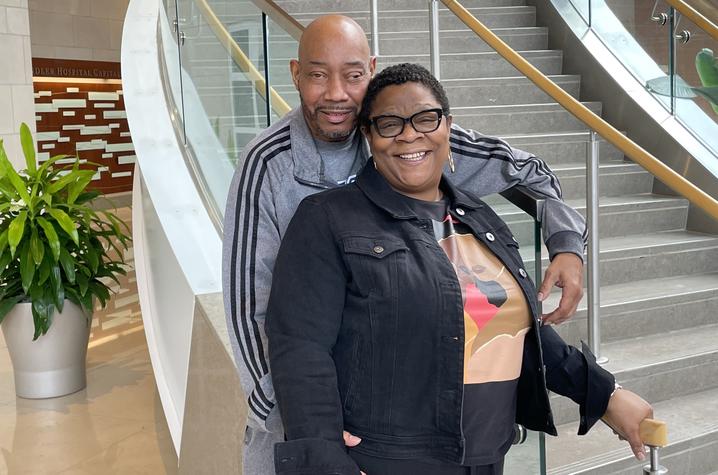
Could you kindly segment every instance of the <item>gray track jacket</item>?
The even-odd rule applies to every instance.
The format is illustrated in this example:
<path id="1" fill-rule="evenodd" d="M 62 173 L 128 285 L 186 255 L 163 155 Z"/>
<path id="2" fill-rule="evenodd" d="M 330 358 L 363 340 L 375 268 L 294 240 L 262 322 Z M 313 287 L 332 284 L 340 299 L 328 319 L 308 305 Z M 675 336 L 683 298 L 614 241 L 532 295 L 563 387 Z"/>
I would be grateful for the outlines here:
<path id="1" fill-rule="evenodd" d="M 275 406 L 275 397 L 269 369 L 264 323 L 274 264 L 281 240 L 290 221 L 302 199 L 331 186 L 320 176 L 321 158 L 300 109 L 295 109 L 281 120 L 262 132 L 245 147 L 230 188 L 224 220 L 223 255 L 223 290 L 227 321 L 235 359 L 240 370 L 240 379 L 247 398 L 250 426 L 260 430 L 281 431 L 281 420 Z M 450 140 L 457 172 L 447 174 L 455 184 L 482 196 L 497 193 L 516 185 L 524 186 L 546 197 L 542 215 L 544 238 L 551 257 L 560 252 L 571 252 L 583 257 L 585 224 L 581 215 L 561 201 L 561 190 L 557 178 L 543 161 L 526 152 L 512 148 L 504 141 L 453 125 Z M 363 164 L 369 156 L 368 147 L 363 143 Z"/>

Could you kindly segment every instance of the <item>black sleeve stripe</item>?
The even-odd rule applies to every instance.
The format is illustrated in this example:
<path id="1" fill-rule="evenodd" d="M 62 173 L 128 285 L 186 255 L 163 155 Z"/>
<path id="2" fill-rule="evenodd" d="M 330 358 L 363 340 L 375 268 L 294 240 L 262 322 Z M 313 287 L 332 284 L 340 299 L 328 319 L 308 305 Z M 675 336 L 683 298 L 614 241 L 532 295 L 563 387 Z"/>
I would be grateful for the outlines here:
<path id="1" fill-rule="evenodd" d="M 256 360 L 251 339 L 251 335 L 245 319 L 242 319 L 242 331 L 240 332 L 238 319 L 237 304 L 237 258 L 239 242 L 238 235 L 240 220 L 243 211 L 237 207 L 234 218 L 234 235 L 232 239 L 232 244 L 230 268 L 230 316 L 235 334 L 245 363 L 255 382 L 255 390 L 266 403 L 272 408 L 273 404 L 262 391 L 259 381 L 263 375 Z M 266 167 L 266 162 L 270 157 L 262 157 L 266 152 L 279 144 L 283 144 L 289 140 L 289 126 L 281 129 L 255 145 L 248 154 L 242 170 L 242 174 L 240 178 L 238 200 L 240 200 L 249 175 L 253 175 L 258 161 L 263 161 Z M 246 308 L 246 294 L 244 284 L 240 296 L 240 304 L 243 310 Z M 246 243 L 242 245 L 242 269 L 246 269 L 244 265 L 246 250 Z M 257 328 L 257 324 L 254 320 L 254 315 L 250 315 L 253 327 Z M 250 288 L 254 287 L 253 274 L 250 278 Z M 270 156 L 274 156 L 284 150 L 279 151 L 273 151 Z M 258 411 L 254 407 L 253 412 L 257 413 L 265 411 Z M 258 344 L 261 345 L 261 339 L 257 339 Z M 244 216 L 246 221 L 249 216 Z M 258 330 L 252 333 L 257 334 Z"/>
<path id="2" fill-rule="evenodd" d="M 248 399 L 248 405 L 251 409 L 260 419 L 265 420 L 268 416 L 275 404 L 270 402 L 268 405 L 263 404 L 257 397 L 257 393 L 253 393 Z"/>

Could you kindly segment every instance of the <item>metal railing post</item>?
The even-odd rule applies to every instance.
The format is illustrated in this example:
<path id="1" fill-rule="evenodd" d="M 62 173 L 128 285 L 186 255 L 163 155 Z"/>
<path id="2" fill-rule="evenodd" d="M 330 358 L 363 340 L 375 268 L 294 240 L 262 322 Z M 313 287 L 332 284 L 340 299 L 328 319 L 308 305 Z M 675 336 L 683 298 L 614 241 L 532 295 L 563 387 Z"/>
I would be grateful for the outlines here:
<path id="1" fill-rule="evenodd" d="M 430 44 L 431 66 L 431 73 L 435 76 L 437 80 L 441 80 L 440 74 L 440 62 L 439 39 L 439 0 L 429 0 L 430 25 Z"/>
<path id="2" fill-rule="evenodd" d="M 379 56 L 379 33 L 378 4 L 378 0 L 370 0 L 370 7 L 371 29 L 371 52 L 372 56 L 377 57 Z"/>
<path id="3" fill-rule="evenodd" d="M 599 223 L 599 147 L 598 136 L 595 131 L 590 131 L 589 160 L 587 171 L 587 216 L 588 238 L 588 305 L 587 312 L 589 345 L 599 364 L 606 363 L 608 359 L 600 355 L 601 336 L 600 319 L 600 272 Z"/>

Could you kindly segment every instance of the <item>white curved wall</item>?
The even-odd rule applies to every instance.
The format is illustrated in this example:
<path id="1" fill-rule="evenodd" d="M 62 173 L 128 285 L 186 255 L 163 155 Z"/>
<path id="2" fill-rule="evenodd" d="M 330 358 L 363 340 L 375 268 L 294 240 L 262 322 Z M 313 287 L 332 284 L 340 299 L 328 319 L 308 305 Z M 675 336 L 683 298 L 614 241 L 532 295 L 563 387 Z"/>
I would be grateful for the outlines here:
<path id="1" fill-rule="evenodd" d="M 166 102 L 161 77 L 157 36 L 158 20 L 161 5 L 159 0 L 131 0 L 124 26 L 122 52 L 122 74 L 128 120 L 137 155 L 138 171 L 133 193 L 133 216 L 138 288 L 150 354 L 159 393 L 176 450 L 180 449 L 195 295 L 221 291 L 221 242 L 199 195 L 183 157 Z"/>

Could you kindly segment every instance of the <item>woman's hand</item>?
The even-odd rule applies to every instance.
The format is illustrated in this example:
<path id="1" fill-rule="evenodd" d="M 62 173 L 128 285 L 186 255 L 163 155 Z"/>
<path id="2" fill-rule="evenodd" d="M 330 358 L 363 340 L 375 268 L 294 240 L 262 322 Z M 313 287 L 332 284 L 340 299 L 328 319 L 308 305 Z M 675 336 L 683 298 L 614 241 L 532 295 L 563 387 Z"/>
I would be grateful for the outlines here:
<path id="1" fill-rule="evenodd" d="M 345 445 L 345 446 L 350 447 L 354 447 L 360 443 L 362 439 L 358 437 L 353 435 L 346 431 L 343 431 L 343 437 Z M 360 471 L 360 475 L 366 475 L 366 473 L 362 471 Z"/>
<path id="2" fill-rule="evenodd" d="M 640 436 L 639 425 L 644 419 L 653 417 L 653 410 L 649 403 L 633 392 L 623 389 L 617 389 L 611 397 L 605 414 L 602 419 L 622 440 L 627 440 L 636 458 L 642 461 L 645 459 L 645 448 Z"/>

